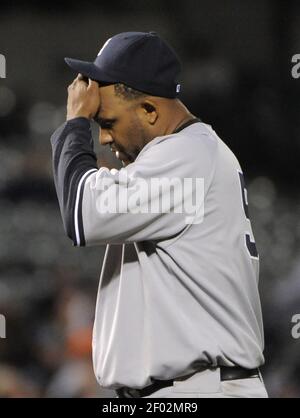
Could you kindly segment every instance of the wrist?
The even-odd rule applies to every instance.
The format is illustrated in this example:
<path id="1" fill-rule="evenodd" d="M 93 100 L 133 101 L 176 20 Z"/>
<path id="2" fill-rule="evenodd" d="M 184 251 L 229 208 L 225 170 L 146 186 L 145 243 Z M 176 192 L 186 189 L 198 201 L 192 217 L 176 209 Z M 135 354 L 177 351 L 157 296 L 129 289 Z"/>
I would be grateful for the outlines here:
<path id="1" fill-rule="evenodd" d="M 85 113 L 73 113 L 75 114 L 69 113 L 71 114 L 67 114 L 66 118 L 66 122 L 67 121 L 78 118 L 85 118 L 89 120 L 91 119 L 91 116 Z"/>
<path id="2" fill-rule="evenodd" d="M 85 127 L 90 128 L 90 121 L 88 118 L 80 116 L 72 118 L 69 119 L 66 119 L 66 123 L 65 121 L 66 126 L 71 127 L 77 128 L 81 127 Z"/>

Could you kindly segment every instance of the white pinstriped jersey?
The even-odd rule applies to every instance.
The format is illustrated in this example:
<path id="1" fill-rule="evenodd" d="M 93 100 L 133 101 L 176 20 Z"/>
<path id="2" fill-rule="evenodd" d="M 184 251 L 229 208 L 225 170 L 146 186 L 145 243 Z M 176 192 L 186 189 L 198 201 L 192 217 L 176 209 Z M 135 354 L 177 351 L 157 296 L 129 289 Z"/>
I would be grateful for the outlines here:
<path id="1" fill-rule="evenodd" d="M 55 182 L 65 228 L 75 245 L 107 245 L 99 285 L 93 336 L 93 358 L 96 377 L 102 386 L 114 389 L 124 386 L 142 388 L 150 384 L 152 379 L 171 379 L 194 371 L 201 365 L 240 366 L 251 369 L 263 365 L 263 328 L 258 288 L 259 260 L 250 224 L 246 192 L 242 171 L 236 157 L 208 125 L 197 121 L 177 133 L 156 138 L 146 145 L 133 163 L 120 170 L 97 169 L 88 120 L 79 117 L 66 123 L 52 135 Z M 105 213 L 99 209 L 105 200 L 111 205 L 120 193 L 133 191 L 139 178 L 148 181 L 154 178 L 175 178 L 200 178 L 204 180 L 204 216 L 202 222 L 186 224 L 185 214 L 172 212 L 160 213 Z M 150 203 L 152 196 L 146 194 L 141 197 L 144 203 Z M 108 185 L 104 191 L 103 183 Z"/>

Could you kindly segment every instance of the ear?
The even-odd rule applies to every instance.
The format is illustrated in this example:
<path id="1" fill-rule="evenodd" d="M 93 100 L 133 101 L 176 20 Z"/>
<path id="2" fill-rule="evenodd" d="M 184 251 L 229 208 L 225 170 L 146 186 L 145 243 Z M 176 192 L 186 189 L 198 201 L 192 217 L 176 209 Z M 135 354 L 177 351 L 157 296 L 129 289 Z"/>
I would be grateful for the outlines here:
<path id="1" fill-rule="evenodd" d="M 140 105 L 142 113 L 142 115 L 147 121 L 149 123 L 153 126 L 156 122 L 158 118 L 158 108 L 156 103 L 154 103 L 154 101 L 146 99 Z"/>

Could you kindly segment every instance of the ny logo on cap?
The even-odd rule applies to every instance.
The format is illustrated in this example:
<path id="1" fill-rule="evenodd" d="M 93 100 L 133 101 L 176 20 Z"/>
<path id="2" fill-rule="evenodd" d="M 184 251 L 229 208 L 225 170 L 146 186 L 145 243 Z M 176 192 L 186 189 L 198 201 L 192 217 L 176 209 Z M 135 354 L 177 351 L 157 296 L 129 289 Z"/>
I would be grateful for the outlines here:
<path id="1" fill-rule="evenodd" d="M 6 60 L 4 55 L 0 54 L 0 78 L 6 78 Z"/>
<path id="2" fill-rule="evenodd" d="M 177 84 L 176 89 L 176 93 L 179 93 L 181 89 L 181 85 L 179 84 Z"/>
<path id="3" fill-rule="evenodd" d="M 100 50 L 97 56 L 100 56 L 102 53 L 104 49 L 108 44 L 111 40 L 113 38 L 109 38 L 104 44 Z"/>

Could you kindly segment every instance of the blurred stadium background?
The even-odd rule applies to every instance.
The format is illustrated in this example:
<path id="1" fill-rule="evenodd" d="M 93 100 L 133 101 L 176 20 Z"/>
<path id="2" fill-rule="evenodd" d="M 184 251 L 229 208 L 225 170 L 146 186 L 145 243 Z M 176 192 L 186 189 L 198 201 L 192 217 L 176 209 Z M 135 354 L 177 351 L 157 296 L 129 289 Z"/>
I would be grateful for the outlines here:
<path id="1" fill-rule="evenodd" d="M 7 318 L 7 339 L 0 339 L 0 397 L 76 397 L 113 396 L 112 392 L 99 388 L 95 381 L 91 363 L 91 333 L 98 280 L 104 248 L 75 249 L 64 235 L 52 178 L 50 136 L 65 118 L 66 88 L 73 76 L 62 59 L 66 56 L 92 60 L 106 39 L 116 33 L 129 30 L 156 31 L 173 45 L 180 57 L 184 68 L 182 76 L 182 99 L 191 111 L 213 127 L 239 158 L 246 175 L 252 222 L 261 259 L 260 286 L 265 323 L 266 363 L 263 372 L 267 389 L 272 397 L 300 397 L 300 341 L 291 337 L 291 317 L 300 312 L 300 195 L 298 186 L 300 149 L 299 126 L 300 81 L 291 77 L 291 57 L 300 51 L 300 3 L 296 1 L 266 0 L 231 0 L 139 1 L 111 1 L 80 2 L 62 1 L 58 5 L 52 2 L 1 2 L 0 19 L 0 53 L 7 57 L 7 78 L 0 80 L 0 311 Z M 116 162 L 105 149 L 96 148 L 100 159 L 113 166 Z"/>

